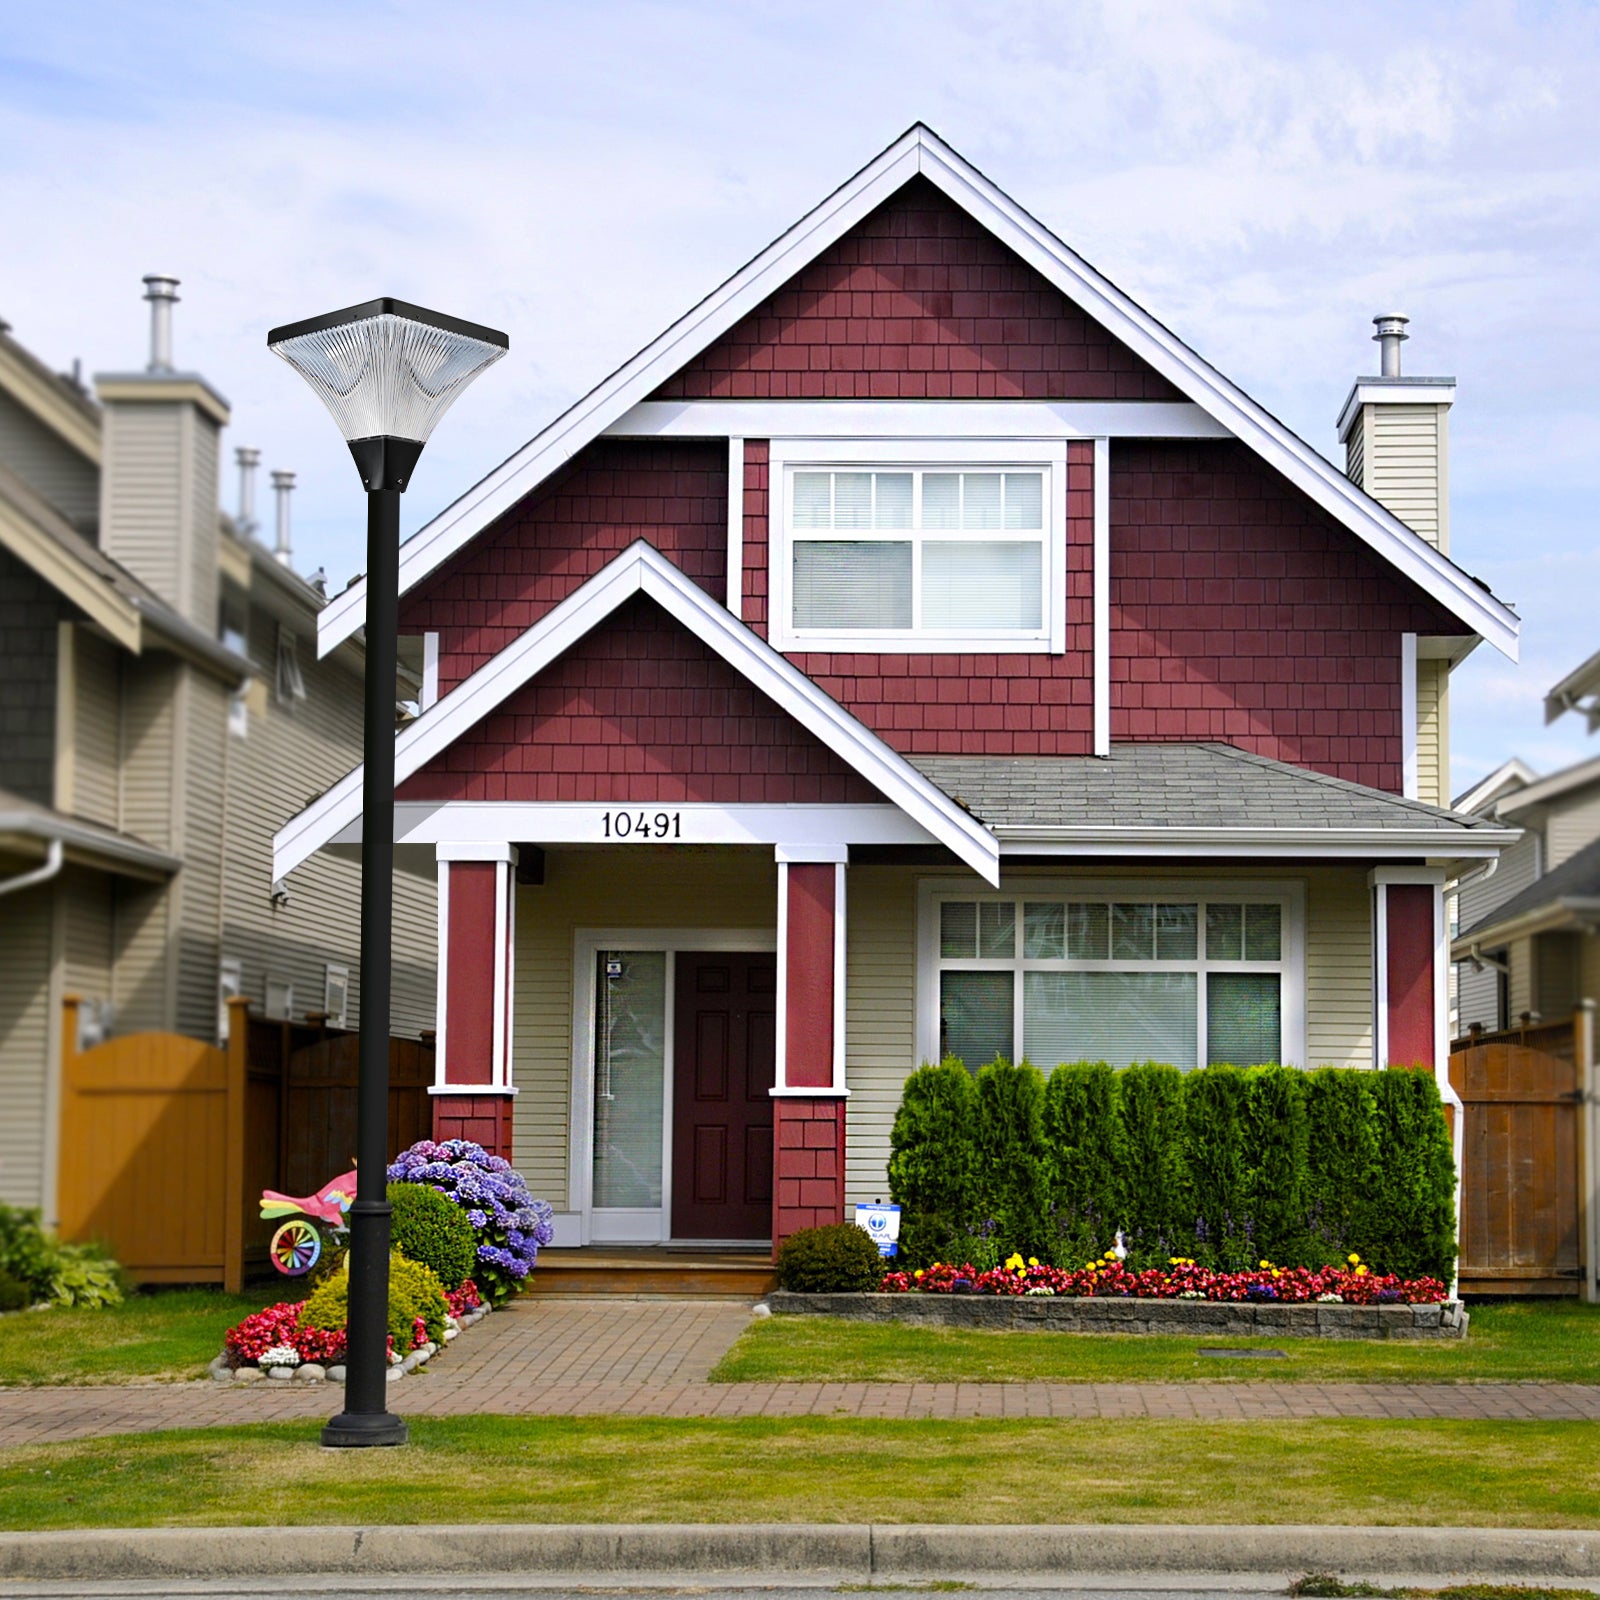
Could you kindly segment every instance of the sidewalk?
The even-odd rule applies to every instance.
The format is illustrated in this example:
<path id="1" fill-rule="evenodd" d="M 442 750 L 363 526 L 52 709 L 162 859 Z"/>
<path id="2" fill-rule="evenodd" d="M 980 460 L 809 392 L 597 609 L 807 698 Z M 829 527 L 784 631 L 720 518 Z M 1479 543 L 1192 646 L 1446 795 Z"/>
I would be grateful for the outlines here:
<path id="1" fill-rule="evenodd" d="M 473 1414 L 545 1416 L 606 1415 L 679 1417 L 840 1416 L 899 1419 L 1036 1418 L 1138 1418 L 1210 1421 L 1331 1418 L 1600 1421 L 1600 1385 L 1544 1383 L 1480 1384 L 1298 1384 L 1251 1381 L 1199 1384 L 933 1383 L 708 1383 L 709 1372 L 749 1322 L 749 1308 L 735 1303 L 612 1301 L 525 1301 L 489 1318 L 424 1371 L 392 1385 L 391 1407 L 406 1417 Z M 192 1383 L 0 1390 L 0 1447 L 175 1428 L 326 1417 L 339 1408 L 340 1391 L 327 1385 L 265 1384 L 239 1387 Z"/>

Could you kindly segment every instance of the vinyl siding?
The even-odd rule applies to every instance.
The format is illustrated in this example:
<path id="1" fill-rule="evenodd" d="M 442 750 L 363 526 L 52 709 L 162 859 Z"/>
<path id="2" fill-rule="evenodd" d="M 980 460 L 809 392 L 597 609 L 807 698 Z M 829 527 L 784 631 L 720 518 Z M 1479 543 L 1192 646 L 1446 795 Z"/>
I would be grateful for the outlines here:
<path id="1" fill-rule="evenodd" d="M 1346 465 L 1346 476 L 1358 486 L 1364 486 L 1365 450 L 1365 435 L 1371 408 L 1364 406 L 1358 421 L 1349 433 L 1346 443 L 1347 460 Z"/>
<path id="2" fill-rule="evenodd" d="M 1371 1067 L 1373 1063 L 1372 1016 L 1373 955 L 1371 894 L 1364 869 L 1329 868 L 1315 869 L 1304 874 L 1307 885 L 1306 920 L 1306 994 L 1307 1066 Z"/>
<path id="3" fill-rule="evenodd" d="M 1580 850 L 1600 837 L 1600 783 L 1559 797 L 1549 804 L 1545 833 L 1547 848 L 1546 872 L 1553 871 Z"/>
<path id="4" fill-rule="evenodd" d="M 546 856 L 546 884 L 517 890 L 512 1072 L 517 1086 L 513 1137 L 516 1164 L 535 1191 L 560 1211 L 568 1206 L 568 1131 L 570 1119 L 574 936 L 578 928 L 729 928 L 774 930 L 776 925 L 776 870 L 770 850 L 657 849 L 647 846 L 635 849 L 553 851 Z"/>
<path id="5" fill-rule="evenodd" d="M 286 904 L 272 901 L 271 840 L 278 828 L 361 759 L 362 679 L 339 658 L 321 662 L 314 658 L 315 621 L 311 614 L 284 619 L 301 640 L 300 663 L 307 699 L 283 706 L 270 692 L 279 617 L 262 605 L 255 605 L 250 618 L 249 656 L 269 678 L 265 704 L 248 713 L 245 735 L 224 734 L 217 754 L 227 795 L 222 931 L 218 956 L 241 961 L 244 994 L 262 1006 L 268 975 L 292 984 L 294 1013 L 323 1009 L 327 964 L 341 964 L 350 970 L 348 1025 L 359 1022 L 360 867 L 357 862 L 320 852 L 294 872 Z M 436 983 L 436 881 L 430 859 L 422 876 L 402 867 L 394 876 L 392 1023 L 394 1032 L 411 1036 L 433 1027 Z"/>
<path id="6" fill-rule="evenodd" d="M 1448 551 L 1448 491 L 1447 408 L 1439 405 L 1382 403 L 1366 407 L 1364 452 L 1362 462 L 1365 489 L 1400 519 L 1439 549 Z"/>
<path id="7" fill-rule="evenodd" d="M 0 391 L 0 465 L 13 472 L 82 532 L 92 533 L 98 516 L 98 469 L 9 394 Z"/>
<path id="8" fill-rule="evenodd" d="M 51 969 L 53 944 L 53 886 L 43 885 L 8 897 L 0 921 L 0 1203 L 47 1207 L 50 1199 L 43 1194 L 47 1145 L 48 1087 L 51 1070 Z"/>
<path id="9" fill-rule="evenodd" d="M 176 1031 L 191 1037 L 215 1039 L 218 1010 L 217 998 L 225 788 L 219 780 L 219 755 L 226 736 L 227 690 L 214 679 L 187 668 L 182 675 L 177 715 L 180 732 L 178 769 L 183 793 L 181 853 L 185 862 L 176 884 L 182 901 L 178 910 L 173 981 Z"/>
<path id="10" fill-rule="evenodd" d="M 72 790 L 69 807 L 73 814 L 114 828 L 120 826 L 121 664 L 117 648 L 80 626 L 72 633 L 74 709 L 72 719 Z"/>
<path id="11" fill-rule="evenodd" d="M 116 896 L 114 879 L 103 873 L 69 866 L 59 880 L 60 915 L 62 919 L 63 990 L 95 1003 L 111 999 L 112 973 L 115 956 Z"/>
<path id="12" fill-rule="evenodd" d="M 1448 683 L 1449 665 L 1445 660 L 1425 658 L 1416 661 L 1417 713 L 1418 798 L 1429 804 L 1449 808 L 1451 797 L 1449 783 L 1449 710 Z"/>
<path id="13" fill-rule="evenodd" d="M 0 675 L 0 785 L 33 802 L 49 806 L 53 800 L 55 765 L 58 619 L 67 614 L 54 589 L 7 551 L 0 548 L 0 657 L 6 668 Z"/>
<path id="14" fill-rule="evenodd" d="M 207 415 L 190 406 L 185 414 L 185 448 L 189 467 L 184 480 L 187 499 L 183 530 L 189 568 L 182 608 L 187 616 L 209 636 L 215 637 L 218 624 L 219 576 L 219 430 Z"/>
<path id="15" fill-rule="evenodd" d="M 186 455 L 184 417 L 187 407 L 173 404 L 112 402 L 105 407 L 100 519 L 100 545 L 178 610 L 187 612 L 183 600 L 185 577 L 180 532 L 187 506 L 182 483 Z"/>

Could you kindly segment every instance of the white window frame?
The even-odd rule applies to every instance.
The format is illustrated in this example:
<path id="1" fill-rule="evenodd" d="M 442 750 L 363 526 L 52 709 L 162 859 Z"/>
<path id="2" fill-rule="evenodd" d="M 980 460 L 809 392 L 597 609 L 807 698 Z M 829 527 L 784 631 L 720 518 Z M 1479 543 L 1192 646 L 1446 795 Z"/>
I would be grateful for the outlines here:
<path id="1" fill-rule="evenodd" d="M 997 890 L 969 880 L 922 880 L 918 889 L 918 958 L 917 1041 L 919 1061 L 937 1061 L 939 1048 L 940 975 L 943 970 L 1076 971 L 1193 971 L 1203 978 L 1210 971 L 1277 971 L 1280 975 L 1280 1052 L 1286 1064 L 1306 1064 L 1306 947 L 1305 884 L 1298 880 L 1107 878 L 1024 878 L 1007 875 Z M 1011 960 L 943 959 L 940 953 L 941 906 L 947 901 L 1006 901 L 1011 900 L 1239 903 L 1277 902 L 1282 909 L 1280 962 L 1213 961 L 1202 956 L 1190 961 L 1029 961 L 1022 957 L 1022 922 L 1018 916 L 1016 954 Z M 1197 985 L 1197 1064 L 1206 1065 L 1206 984 Z M 1026 1045 L 1023 1026 L 1024 984 L 1014 985 L 1013 1041 Z M 1059 1063 L 1035 1062 L 1047 1074 Z M 1204 950 L 1202 909 L 1200 950 Z"/>
<path id="2" fill-rule="evenodd" d="M 217 1035 L 220 1042 L 226 1044 L 229 1037 L 230 1006 L 229 1001 L 243 993 L 243 966 L 240 958 L 224 957 L 219 961 L 218 986 L 218 1018 Z"/>
<path id="3" fill-rule="evenodd" d="M 264 988 L 263 1013 L 270 1021 L 292 1021 L 294 1006 L 294 985 L 292 979 L 284 979 L 270 971 L 265 975 Z M 273 1006 L 273 990 L 281 987 L 283 998 L 282 1010 L 274 1011 Z"/>
<path id="4" fill-rule="evenodd" d="M 307 698 L 303 674 L 298 657 L 298 639 L 294 631 L 280 622 L 276 634 L 274 678 L 275 697 L 280 705 L 290 706 Z"/>
<path id="5" fill-rule="evenodd" d="M 774 647 L 785 651 L 902 654 L 1063 654 L 1066 648 L 1066 440 L 1001 441 L 968 439 L 885 440 L 774 439 L 769 454 L 769 636 Z M 797 629 L 793 625 L 793 531 L 791 527 L 794 472 L 812 469 L 833 471 L 854 469 L 881 471 L 1035 471 L 1043 474 L 1043 613 L 1037 633 L 942 630 Z"/>
<path id="6" fill-rule="evenodd" d="M 349 1009 L 349 966 L 336 963 L 326 963 L 324 971 L 324 996 L 323 1007 L 328 1025 L 342 1028 L 347 1026 Z M 342 1002 L 336 1011 L 333 1005 L 332 999 L 336 986 Z"/>

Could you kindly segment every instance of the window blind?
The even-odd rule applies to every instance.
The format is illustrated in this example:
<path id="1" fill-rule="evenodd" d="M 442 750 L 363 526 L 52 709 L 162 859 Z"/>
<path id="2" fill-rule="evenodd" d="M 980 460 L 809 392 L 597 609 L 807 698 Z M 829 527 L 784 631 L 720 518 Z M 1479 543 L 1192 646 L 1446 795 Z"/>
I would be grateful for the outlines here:
<path id="1" fill-rule="evenodd" d="M 1029 972 L 1024 974 L 1024 1035 L 1028 1057 L 1047 1071 L 1062 1062 L 1104 1060 L 1117 1068 L 1146 1060 L 1164 1061 L 1188 1071 L 1197 1064 L 1197 976 L 1192 973 L 1154 972 Z"/>

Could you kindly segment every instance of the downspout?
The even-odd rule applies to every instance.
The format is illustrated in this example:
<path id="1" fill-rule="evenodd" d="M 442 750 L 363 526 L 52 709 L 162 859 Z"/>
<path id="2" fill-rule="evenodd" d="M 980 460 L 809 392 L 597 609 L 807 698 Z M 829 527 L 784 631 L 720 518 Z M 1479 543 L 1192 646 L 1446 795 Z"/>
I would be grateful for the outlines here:
<path id="1" fill-rule="evenodd" d="M 45 863 L 40 867 L 0 882 L 0 897 L 49 881 L 58 875 L 64 863 L 64 847 L 61 839 L 52 839 L 49 843 Z"/>

